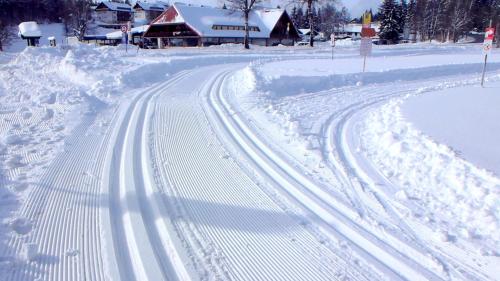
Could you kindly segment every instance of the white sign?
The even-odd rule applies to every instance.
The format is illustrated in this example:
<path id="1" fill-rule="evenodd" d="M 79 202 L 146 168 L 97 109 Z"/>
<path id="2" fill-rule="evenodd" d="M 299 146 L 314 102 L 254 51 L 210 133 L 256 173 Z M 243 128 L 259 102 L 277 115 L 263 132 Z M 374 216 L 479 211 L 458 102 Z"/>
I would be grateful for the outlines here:
<path id="1" fill-rule="evenodd" d="M 484 54 L 488 54 L 491 53 L 491 50 L 493 46 L 493 40 L 484 40 L 483 47 L 483 52 Z"/>
<path id="2" fill-rule="evenodd" d="M 332 33 L 330 37 L 331 38 L 331 42 L 330 42 L 332 47 L 335 47 L 335 35 Z"/>
<path id="3" fill-rule="evenodd" d="M 361 38 L 360 51 L 360 55 L 363 56 L 370 56 L 372 53 L 372 39 L 370 38 Z"/>

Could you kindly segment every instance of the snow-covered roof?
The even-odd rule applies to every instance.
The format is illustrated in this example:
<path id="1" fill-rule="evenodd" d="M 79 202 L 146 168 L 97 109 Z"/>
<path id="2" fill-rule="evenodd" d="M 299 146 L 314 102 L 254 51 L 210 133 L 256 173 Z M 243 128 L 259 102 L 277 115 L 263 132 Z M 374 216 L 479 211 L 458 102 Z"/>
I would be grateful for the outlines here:
<path id="1" fill-rule="evenodd" d="M 135 27 L 131 29 L 131 34 L 139 34 L 143 33 L 148 29 L 149 25 L 144 25 L 136 27 Z M 115 31 L 113 32 L 107 33 L 106 36 L 107 39 L 121 39 L 123 35 L 122 31 Z"/>
<path id="2" fill-rule="evenodd" d="M 244 30 L 235 30 L 224 28 L 225 26 L 234 27 L 244 27 L 244 16 L 242 12 L 218 8 L 203 6 L 197 6 L 180 3 L 174 3 L 173 7 L 178 13 L 175 19 L 168 22 L 162 21 L 158 21 L 152 24 L 157 25 L 173 23 L 184 23 L 189 26 L 201 36 L 206 37 L 240 37 L 244 36 Z M 250 37 L 255 38 L 269 38 L 271 32 L 280 18 L 284 11 L 279 9 L 264 9 L 266 10 L 251 11 L 249 19 L 250 33 Z"/>
<path id="3" fill-rule="evenodd" d="M 259 16 L 262 22 L 267 28 L 270 32 L 272 31 L 283 14 L 285 10 L 277 9 L 263 9 L 261 10 L 255 10 L 254 13 Z"/>
<path id="4" fill-rule="evenodd" d="M 42 33 L 37 23 L 33 21 L 29 22 L 23 22 L 19 24 L 19 35 L 25 37 L 41 37 L 42 35 Z"/>
<path id="5" fill-rule="evenodd" d="M 305 29 L 301 28 L 303 29 L 298 29 L 298 30 L 301 34 L 306 35 L 310 34 L 310 29 Z"/>
<path id="6" fill-rule="evenodd" d="M 144 10 L 149 11 L 164 11 L 166 7 L 164 3 L 156 2 L 152 3 L 136 2 L 134 9 L 141 8 Z"/>
<path id="7" fill-rule="evenodd" d="M 129 5 L 125 3 L 108 2 L 104 1 L 100 3 L 96 8 L 97 9 L 101 7 L 102 7 L 102 5 L 106 6 L 109 10 L 114 11 L 125 11 L 130 12 L 132 11 L 132 7 Z"/>

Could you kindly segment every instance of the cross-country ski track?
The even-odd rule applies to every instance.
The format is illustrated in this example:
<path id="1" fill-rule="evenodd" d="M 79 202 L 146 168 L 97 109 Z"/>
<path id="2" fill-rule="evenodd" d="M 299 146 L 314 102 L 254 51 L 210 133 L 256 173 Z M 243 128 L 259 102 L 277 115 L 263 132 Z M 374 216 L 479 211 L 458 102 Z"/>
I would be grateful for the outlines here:
<path id="1" fill-rule="evenodd" d="M 322 138 L 321 151 L 346 198 L 340 198 L 329 192 L 324 183 L 316 181 L 302 165 L 283 149 L 278 148 L 238 106 L 232 95 L 229 77 L 249 64 L 233 63 L 181 71 L 145 90 L 129 92 L 118 107 L 101 109 L 89 113 L 66 141 L 64 150 L 46 170 L 43 179 L 18 214 L 26 220 L 25 230 L 30 236 L 13 236 L 7 244 L 12 254 L 25 251 L 28 244 L 36 245 L 40 254 L 32 262 L 22 263 L 1 280 L 124 280 L 406 280 L 445 280 L 452 276 L 470 280 L 484 280 L 489 279 L 466 264 L 428 246 L 399 212 L 403 207 L 394 205 L 378 187 L 383 183 L 390 189 L 392 184 L 373 171 L 355 151 L 355 120 L 371 107 L 416 91 L 418 86 L 410 83 L 403 87 L 381 86 L 342 89 L 344 95 L 363 94 L 364 99 L 341 103 L 338 110 L 314 124 Z M 392 227 L 390 232 L 378 227 L 372 221 L 382 222 Z M 334 95 L 327 91 L 314 95 Z"/>

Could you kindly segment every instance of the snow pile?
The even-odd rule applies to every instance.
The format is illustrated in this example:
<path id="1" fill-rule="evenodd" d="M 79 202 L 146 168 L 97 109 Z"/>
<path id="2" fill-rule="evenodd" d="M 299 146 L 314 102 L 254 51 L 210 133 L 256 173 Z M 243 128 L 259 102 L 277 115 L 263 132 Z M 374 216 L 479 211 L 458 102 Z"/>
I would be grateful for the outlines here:
<path id="1" fill-rule="evenodd" d="M 256 70 L 260 82 L 258 86 L 259 90 L 270 92 L 274 98 L 321 91 L 339 87 L 360 85 L 360 80 L 363 85 L 379 83 L 394 82 L 395 77 L 400 81 L 411 81 L 449 75 L 481 72 L 483 56 L 476 50 L 465 49 L 466 56 L 462 55 L 450 54 L 437 56 L 433 55 L 397 56 L 389 57 L 377 55 L 367 61 L 367 73 L 359 73 L 362 71 L 363 59 L 357 55 L 354 59 L 350 57 L 331 60 L 325 59 L 312 59 L 288 60 L 264 64 Z M 488 67 L 490 71 L 500 69 L 500 56 L 492 56 Z"/>
<path id="2" fill-rule="evenodd" d="M 493 252 L 500 247 L 500 234 L 498 230 L 500 226 L 500 179 L 460 158 L 452 149 L 445 145 L 437 143 L 432 139 L 422 133 L 404 119 L 401 112 L 401 100 L 395 100 L 374 111 L 370 112 L 365 120 L 361 129 L 361 150 L 383 174 L 386 178 L 401 188 L 393 196 L 408 207 L 411 215 L 423 222 L 430 225 L 440 233 L 445 233 L 450 237 L 460 237 L 490 248 Z"/>
<path id="3" fill-rule="evenodd" d="M 25 37 L 41 37 L 42 35 L 42 33 L 37 23 L 35 22 L 21 22 L 23 23 L 19 24 L 19 35 Z"/>
<path id="4" fill-rule="evenodd" d="M 269 138 L 283 145 L 278 149 L 285 149 L 300 160 L 304 166 L 311 168 L 319 178 L 329 178 L 333 181 L 330 174 L 325 167 L 325 163 L 320 151 L 318 138 L 314 135 L 305 133 L 303 118 L 297 117 L 301 114 L 297 112 L 290 112 L 286 105 L 294 104 L 296 110 L 300 112 L 300 103 L 296 102 L 293 97 L 276 98 L 275 93 L 260 90 L 263 82 L 259 74 L 259 70 L 263 64 L 258 61 L 252 63 L 247 67 L 235 73 L 227 80 L 229 87 L 234 94 L 228 95 L 234 97 L 233 106 L 241 107 L 239 111 L 244 112 L 249 118 L 249 124 L 259 124 L 259 129 L 266 128 L 260 132 L 263 138 Z"/>
<path id="5" fill-rule="evenodd" d="M 7 193 L 6 199 L 13 204 L 0 204 L 0 213 L 7 217 L 14 210 L 18 201 L 22 201 L 33 187 L 31 183 L 43 173 L 44 168 L 62 148 L 64 137 L 72 131 L 71 123 L 65 120 L 70 119 L 78 119 L 73 116 L 70 118 L 69 114 L 86 105 L 79 89 L 73 85 L 61 79 L 57 74 L 57 62 L 64 57 L 64 52 L 56 48 L 27 48 L 9 63 L 0 67 L 0 129 L 0 186 L 5 190 L 0 192 Z"/>
<path id="6" fill-rule="evenodd" d="M 228 79 L 232 86 L 231 87 L 238 96 L 244 96 L 250 93 L 255 90 L 256 86 L 256 80 L 255 73 L 251 65 L 246 67 L 242 70 L 238 71 Z"/>

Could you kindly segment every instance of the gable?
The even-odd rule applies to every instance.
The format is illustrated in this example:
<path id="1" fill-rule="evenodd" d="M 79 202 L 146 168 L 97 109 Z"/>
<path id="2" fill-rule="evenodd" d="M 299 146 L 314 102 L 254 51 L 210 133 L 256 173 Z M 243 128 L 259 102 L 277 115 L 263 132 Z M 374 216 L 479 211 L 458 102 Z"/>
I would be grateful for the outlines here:
<path id="1" fill-rule="evenodd" d="M 136 3 L 133 8 L 135 10 L 153 11 L 162 12 L 165 10 L 165 6 L 159 3 L 150 3 L 136 2 Z"/>
<path id="2" fill-rule="evenodd" d="M 300 36 L 291 19 L 286 11 L 280 16 L 280 17 L 275 24 L 271 32 L 271 37 L 281 37 L 286 36 L 291 39 L 298 39 Z"/>
<path id="3" fill-rule="evenodd" d="M 171 6 L 159 16 L 154 20 L 150 23 L 153 24 L 163 24 L 179 22 L 177 23 L 184 22 L 184 21 L 177 11 L 174 6 Z"/>

